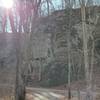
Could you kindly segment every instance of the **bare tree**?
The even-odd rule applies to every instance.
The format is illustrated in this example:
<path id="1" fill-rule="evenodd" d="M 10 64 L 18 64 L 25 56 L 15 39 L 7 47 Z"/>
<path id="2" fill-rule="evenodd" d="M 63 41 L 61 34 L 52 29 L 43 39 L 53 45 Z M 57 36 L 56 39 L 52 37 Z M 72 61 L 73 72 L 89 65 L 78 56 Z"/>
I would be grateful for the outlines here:
<path id="1" fill-rule="evenodd" d="M 71 7 L 75 6 L 75 5 L 77 1 L 75 0 L 70 0 L 70 5 L 69 4 L 69 0 L 64 0 L 65 2 L 65 7 L 66 7 L 70 6 L 71 4 Z"/>
<path id="2" fill-rule="evenodd" d="M 93 0 L 87 0 L 87 1 L 86 5 L 89 6 L 93 6 Z"/>
<path id="3" fill-rule="evenodd" d="M 65 3 L 66 7 L 65 5 L 67 13 L 69 12 L 68 16 L 69 14 L 68 19 L 69 17 L 69 25 L 68 26 L 69 30 L 67 34 L 68 34 L 67 38 L 68 50 L 68 100 L 71 100 L 71 42 L 70 44 L 71 40 L 70 42 L 71 37 L 70 32 L 71 34 L 71 16 L 72 12 L 71 11 L 72 7 L 71 2 L 70 0 L 65 0 Z"/>
<path id="4" fill-rule="evenodd" d="M 14 22 L 14 18 L 13 14 L 12 9 L 6 10 L 8 9 L 4 9 L 4 16 L 2 18 L 3 22 L 2 20 L 2 24 L 3 32 L 7 32 L 4 30 L 6 30 L 7 20 L 7 16 L 9 18 L 11 29 L 12 32 L 16 32 Z"/>
<path id="5" fill-rule="evenodd" d="M 63 6 L 65 6 L 64 2 L 65 4 L 64 0 L 61 0 L 62 5 L 62 9 L 66 8 Z"/>
<path id="6" fill-rule="evenodd" d="M 82 22 L 83 36 L 83 45 L 84 59 L 85 71 L 86 85 L 86 100 L 92 100 L 91 89 L 90 75 L 89 70 L 89 59 L 88 55 L 89 57 L 88 52 L 88 44 L 87 46 L 88 42 L 87 32 L 86 19 L 86 4 L 85 0 L 81 0 L 81 8 Z"/>
<path id="7" fill-rule="evenodd" d="M 15 41 L 16 39 L 15 44 L 16 42 L 16 55 L 17 59 L 16 68 L 16 78 L 15 91 L 15 100 L 25 100 L 25 77 L 23 71 L 25 70 L 22 70 L 22 56 L 21 43 L 21 34 L 19 33 L 17 33 L 16 37 Z"/>

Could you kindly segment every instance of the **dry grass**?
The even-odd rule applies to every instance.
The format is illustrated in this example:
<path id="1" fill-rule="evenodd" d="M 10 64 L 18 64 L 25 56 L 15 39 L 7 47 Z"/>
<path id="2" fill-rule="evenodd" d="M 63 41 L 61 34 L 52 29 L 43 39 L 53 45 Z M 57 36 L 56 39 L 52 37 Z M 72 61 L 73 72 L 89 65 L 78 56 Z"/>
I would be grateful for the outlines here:
<path id="1" fill-rule="evenodd" d="M 26 94 L 26 100 L 34 100 L 34 96 L 30 94 Z"/>
<path id="2" fill-rule="evenodd" d="M 100 100 L 100 94 L 98 95 L 96 95 L 96 100 Z"/>
<path id="3" fill-rule="evenodd" d="M 66 97 L 62 98 L 58 99 L 60 100 L 68 100 L 68 98 Z M 76 97 L 72 97 L 71 100 L 78 100 L 78 98 Z"/>
<path id="4" fill-rule="evenodd" d="M 15 100 L 14 97 L 15 96 L 7 96 L 0 98 L 0 100 Z M 34 100 L 34 96 L 30 94 L 27 94 L 26 96 L 26 100 Z M 63 98 L 59 98 L 58 100 L 68 100 L 67 97 L 61 97 Z M 78 100 L 78 98 L 76 97 L 74 97 L 70 100 Z M 98 99 L 95 100 L 100 100 L 100 98 Z M 39 100 L 40 100 L 40 99 L 39 98 Z"/>
<path id="5" fill-rule="evenodd" d="M 15 96 L 4 96 L 6 97 L 1 97 L 0 100 L 15 100 L 14 97 Z"/>

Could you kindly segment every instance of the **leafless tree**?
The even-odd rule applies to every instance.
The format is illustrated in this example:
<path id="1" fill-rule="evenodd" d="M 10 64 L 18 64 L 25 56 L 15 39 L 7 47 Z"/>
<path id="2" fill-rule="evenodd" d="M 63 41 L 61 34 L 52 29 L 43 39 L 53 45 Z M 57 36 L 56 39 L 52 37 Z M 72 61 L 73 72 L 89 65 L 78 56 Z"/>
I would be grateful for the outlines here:
<path id="1" fill-rule="evenodd" d="M 19 33 L 18 32 L 16 36 L 15 34 L 16 38 L 15 40 L 17 41 L 15 41 L 16 45 L 16 56 L 17 60 L 16 67 L 16 78 L 15 91 L 15 100 L 25 100 L 25 79 L 24 70 L 22 70 L 22 65 L 23 67 L 22 63 L 23 65 L 22 61 L 23 63 L 22 58 L 22 54 L 21 41 L 21 34 Z"/>
<path id="2" fill-rule="evenodd" d="M 11 28 L 12 32 L 16 32 L 14 22 L 14 18 L 13 14 L 12 9 L 6 10 L 8 9 L 3 8 L 4 10 L 3 14 L 4 12 L 4 16 L 2 18 L 3 22 L 2 20 L 2 24 L 3 32 L 7 32 L 4 30 L 6 30 L 7 18 L 9 18 Z"/>
<path id="3" fill-rule="evenodd" d="M 69 14 L 68 19 L 69 17 L 69 23 L 68 27 L 69 29 L 67 34 L 68 34 L 67 38 L 68 50 L 68 100 L 71 100 L 71 42 L 70 44 L 71 40 L 70 41 L 71 37 L 71 33 L 70 35 L 71 31 L 71 13 L 72 15 L 71 8 L 72 10 L 71 0 L 65 0 L 65 3 L 66 7 L 65 5 L 67 12 L 69 12 L 68 16 Z"/>
<path id="4" fill-rule="evenodd" d="M 87 46 L 88 42 L 87 32 L 86 19 L 86 4 L 85 0 L 81 0 L 81 4 L 80 2 L 81 8 L 82 22 L 82 27 L 83 31 L 82 29 L 83 33 L 83 45 L 84 59 L 85 71 L 86 85 L 86 93 L 87 91 L 86 96 L 86 100 L 92 100 L 91 89 L 90 75 L 89 70 L 89 59 L 88 48 L 88 44 Z"/>

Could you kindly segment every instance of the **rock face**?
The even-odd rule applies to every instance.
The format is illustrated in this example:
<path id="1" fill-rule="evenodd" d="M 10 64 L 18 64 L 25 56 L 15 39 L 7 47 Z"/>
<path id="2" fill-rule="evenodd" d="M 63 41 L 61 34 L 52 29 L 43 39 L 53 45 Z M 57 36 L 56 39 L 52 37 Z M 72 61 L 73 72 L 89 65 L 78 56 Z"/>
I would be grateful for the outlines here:
<path id="1" fill-rule="evenodd" d="M 71 23 L 70 31 L 69 28 L 69 19 L 70 19 L 68 14 L 65 10 L 57 11 L 56 11 L 49 16 L 45 18 L 42 18 L 37 21 L 36 22 L 34 26 L 34 33 L 32 37 L 34 37 L 37 33 L 40 38 L 42 34 L 44 37 L 49 36 L 51 37 L 46 37 L 50 40 L 49 44 L 49 48 L 51 49 L 53 56 L 53 60 L 57 63 L 68 64 L 68 56 L 67 58 L 68 52 L 68 34 L 70 33 L 71 53 L 71 59 L 72 59 L 71 63 L 73 64 L 73 63 L 79 67 L 77 68 L 82 68 L 84 62 L 83 57 L 83 52 L 82 47 L 83 49 L 82 42 L 82 27 L 81 14 L 80 9 L 75 9 L 77 10 L 72 10 L 72 15 L 70 16 L 71 18 L 70 25 Z M 87 28 L 87 34 L 89 42 L 90 43 L 88 47 L 89 51 L 89 58 L 91 55 L 91 37 L 93 36 L 96 41 L 97 38 L 100 39 L 100 26 L 99 21 L 100 23 L 100 16 L 99 7 L 94 7 L 94 13 L 96 9 L 97 13 L 94 15 L 96 16 L 92 15 L 91 14 L 91 18 L 88 17 L 89 16 L 87 12 L 87 16 L 86 24 Z M 98 62 L 97 59 L 99 58 L 95 57 L 98 55 L 95 51 L 95 56 L 94 60 L 95 59 L 94 63 Z M 100 76 L 100 75 L 97 75 L 96 71 L 92 73 L 94 74 L 92 75 L 96 76 Z M 100 66 L 96 64 L 95 64 L 95 66 Z M 92 9 L 91 13 L 93 11 Z M 97 67 L 96 67 L 97 69 L 99 68 Z M 97 82 L 93 83 L 96 84 L 96 83 Z M 34 45 L 33 46 L 34 48 Z"/>
<path id="2" fill-rule="evenodd" d="M 59 62 L 64 63 L 62 62 L 67 63 L 67 56 L 68 50 L 67 46 L 68 44 L 67 42 L 68 38 L 68 34 L 72 35 L 71 36 L 71 37 L 70 41 L 72 45 L 71 49 L 75 51 L 76 52 L 77 50 L 75 49 L 80 49 L 81 52 L 82 48 L 82 29 L 81 14 L 80 9 L 75 9 L 77 10 L 72 10 L 72 15 L 70 16 L 67 14 L 69 13 L 64 10 L 58 11 L 56 11 L 49 16 L 48 17 L 39 19 L 35 24 L 34 27 L 33 33 L 34 33 L 32 37 L 34 37 L 34 39 L 37 34 L 38 34 L 38 38 L 41 38 L 41 35 L 49 39 L 50 40 L 49 44 L 49 48 L 50 48 L 54 56 L 56 61 Z M 99 15 L 97 14 L 96 18 L 94 18 L 94 17 L 88 20 L 87 18 L 87 25 L 88 37 L 91 37 L 92 32 L 95 30 L 95 26 L 94 22 L 96 22 L 96 20 Z M 69 31 L 69 24 L 71 25 Z M 93 24 L 89 24 L 90 21 Z M 69 23 L 70 18 L 71 16 L 71 20 Z M 49 35 L 51 37 L 46 37 Z M 37 40 L 38 42 L 38 39 Z"/>

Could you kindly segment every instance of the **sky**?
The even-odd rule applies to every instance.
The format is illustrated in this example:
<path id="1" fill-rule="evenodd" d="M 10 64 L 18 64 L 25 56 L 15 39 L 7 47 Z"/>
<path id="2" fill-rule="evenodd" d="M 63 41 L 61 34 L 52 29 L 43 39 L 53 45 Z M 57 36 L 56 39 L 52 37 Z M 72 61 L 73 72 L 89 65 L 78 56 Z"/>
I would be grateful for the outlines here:
<path id="1" fill-rule="evenodd" d="M 62 3 L 60 2 L 63 0 L 52 0 L 53 3 L 56 8 L 57 8 L 61 7 Z M 100 0 L 93 0 L 94 4 L 96 5 L 100 5 Z M 79 7 L 79 2 L 78 4 L 79 0 L 75 0 L 77 1 L 76 8 Z M 86 0 L 86 1 L 87 1 L 88 0 Z"/>
<path id="2" fill-rule="evenodd" d="M 62 4 L 61 2 L 62 0 L 52 0 L 53 3 L 54 4 L 54 7 L 57 7 L 58 8 L 61 7 Z M 0 0 L 0 6 L 2 6 L 3 5 L 3 3 L 5 1 L 7 2 L 7 5 L 12 3 L 11 2 L 12 0 Z M 93 0 L 95 4 L 100 4 L 100 0 Z M 76 0 L 79 1 L 79 0 Z M 64 0 L 63 0 L 64 1 Z M 87 0 L 86 0 L 87 1 Z"/>
<path id="3" fill-rule="evenodd" d="M 61 1 L 63 0 L 52 0 L 52 2 L 54 6 L 54 7 L 57 11 L 57 9 L 62 9 L 62 5 Z M 1 8 L 4 2 L 5 3 L 4 1 L 5 1 L 7 2 L 8 3 L 3 5 L 9 7 L 10 4 L 11 6 L 11 0 L 4 0 L 0 0 L 0 4 Z M 92 0 L 95 2 L 93 3 L 97 5 L 98 4 L 100 4 L 100 0 Z M 79 7 L 79 4 L 77 4 L 75 8 Z M 45 12 L 44 15 L 47 14 L 47 10 L 46 12 L 44 11 Z M 45 6 L 44 9 L 45 11 Z M 76 0 L 78 1 L 80 0 Z M 9 5 L 8 6 L 8 4 L 9 4 Z M 1 11 L 2 11 L 2 10 L 1 9 Z"/>

